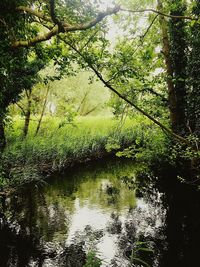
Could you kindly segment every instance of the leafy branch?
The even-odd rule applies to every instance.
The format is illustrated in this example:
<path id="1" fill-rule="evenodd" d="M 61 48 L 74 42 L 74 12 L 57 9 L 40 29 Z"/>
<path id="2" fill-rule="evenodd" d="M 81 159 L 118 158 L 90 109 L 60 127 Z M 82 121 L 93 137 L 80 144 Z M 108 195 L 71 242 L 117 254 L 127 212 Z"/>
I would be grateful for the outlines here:
<path id="1" fill-rule="evenodd" d="M 99 12 L 96 17 L 88 22 L 72 25 L 65 22 L 59 21 L 55 13 L 55 0 L 50 0 L 50 16 L 29 7 L 25 6 L 17 6 L 16 11 L 30 14 L 34 16 L 43 21 L 52 23 L 54 26 L 46 33 L 41 33 L 36 36 L 31 38 L 28 40 L 16 40 L 12 43 L 12 47 L 16 48 L 19 47 L 28 47 L 33 46 L 37 43 L 49 40 L 53 37 L 61 33 L 65 33 L 89 29 L 93 27 L 103 20 L 106 17 L 117 13 L 121 11 L 123 12 L 138 13 L 151 12 L 155 13 L 160 16 L 163 16 L 176 19 L 183 19 L 187 20 L 198 21 L 199 18 L 187 16 L 179 16 L 166 14 L 154 9 L 147 9 L 135 10 L 125 9 L 119 6 L 115 6 L 114 8 L 109 8 L 104 12 Z"/>
<path id="2" fill-rule="evenodd" d="M 125 96 L 125 95 L 122 94 L 117 90 L 108 82 L 107 82 L 103 76 L 91 62 L 86 58 L 82 52 L 80 52 L 78 48 L 73 44 L 65 39 L 61 37 L 59 37 L 63 42 L 71 47 L 87 64 L 90 69 L 94 72 L 99 79 L 105 86 L 106 87 L 120 98 L 122 99 L 131 106 L 133 107 L 142 114 L 149 119 L 154 123 L 160 127 L 163 131 L 171 136 L 178 141 L 185 144 L 189 145 L 189 143 L 187 139 L 175 133 L 170 129 L 161 123 L 148 113 L 139 107 Z"/>
<path id="3" fill-rule="evenodd" d="M 174 19 L 181 19 L 188 20 L 197 21 L 200 19 L 198 18 L 193 17 L 189 16 L 185 16 L 173 15 L 166 14 L 154 9 L 146 9 L 136 10 L 126 9 L 120 8 L 120 11 L 123 11 L 133 13 L 137 13 L 152 12 L 158 14 L 158 15 Z"/>
<path id="4" fill-rule="evenodd" d="M 99 12 L 96 17 L 88 22 L 79 24 L 71 25 L 67 23 L 63 23 L 59 22 L 55 16 L 55 12 L 53 10 L 53 4 L 51 4 L 51 15 L 52 17 L 47 16 L 44 14 L 40 12 L 34 10 L 30 8 L 24 6 L 20 6 L 16 8 L 17 11 L 30 13 L 31 14 L 47 22 L 49 22 L 53 23 L 57 22 L 55 26 L 51 27 L 53 28 L 46 33 L 44 33 L 40 34 L 28 40 L 17 40 L 12 43 L 12 47 L 16 48 L 19 47 L 28 47 L 33 46 L 37 43 L 48 40 L 62 32 L 66 33 L 71 32 L 90 29 L 100 22 L 106 17 L 110 15 L 115 14 L 120 10 L 120 9 L 119 5 L 111 9 L 108 8 L 105 12 Z"/>

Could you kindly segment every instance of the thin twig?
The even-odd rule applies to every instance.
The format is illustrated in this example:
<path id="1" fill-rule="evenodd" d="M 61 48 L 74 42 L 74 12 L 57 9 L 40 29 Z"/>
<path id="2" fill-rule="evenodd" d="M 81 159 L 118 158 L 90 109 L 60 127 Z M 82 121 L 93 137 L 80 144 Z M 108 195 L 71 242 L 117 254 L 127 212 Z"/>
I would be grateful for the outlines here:
<path id="1" fill-rule="evenodd" d="M 139 37 L 140 41 L 135 50 L 133 50 L 132 56 L 136 53 L 139 48 L 143 45 L 144 41 L 144 39 L 150 30 L 156 20 L 158 16 L 158 14 L 157 14 L 152 21 L 148 27 L 143 35 L 141 37 L 140 35 L 140 39 Z M 119 71 L 115 72 L 113 76 L 106 82 L 108 82 L 112 81 L 121 71 L 125 71 L 121 68 Z"/>
<path id="2" fill-rule="evenodd" d="M 126 9 L 120 8 L 120 11 L 123 11 L 133 13 L 137 13 L 152 12 L 162 16 L 168 17 L 169 18 L 178 19 L 193 20 L 197 21 L 200 19 L 198 18 L 187 16 L 171 15 L 163 13 L 157 10 L 151 9 L 146 9 L 136 10 Z"/>

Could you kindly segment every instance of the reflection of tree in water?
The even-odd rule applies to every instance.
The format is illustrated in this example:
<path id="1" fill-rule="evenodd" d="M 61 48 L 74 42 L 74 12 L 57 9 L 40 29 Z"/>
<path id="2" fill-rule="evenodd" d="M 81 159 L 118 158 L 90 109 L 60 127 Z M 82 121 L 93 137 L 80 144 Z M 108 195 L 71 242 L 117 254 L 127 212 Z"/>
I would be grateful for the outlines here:
<path id="1" fill-rule="evenodd" d="M 52 194 L 59 202 L 63 200 L 59 199 L 62 198 L 68 197 L 72 200 L 78 198 L 81 206 L 85 205 L 85 200 L 88 200 L 88 204 L 91 206 L 95 206 L 102 209 L 107 209 L 108 212 L 112 212 L 113 209 L 118 209 L 120 212 L 130 206 L 133 207 L 135 206 L 135 201 L 134 190 L 130 190 L 121 177 L 133 177 L 136 170 L 140 166 L 135 165 L 131 162 L 126 162 L 114 160 L 116 161 L 102 162 L 98 165 L 93 166 L 79 170 L 74 173 L 69 174 L 67 177 L 63 177 L 62 182 L 56 181 L 56 178 L 52 183 L 53 187 L 48 189 L 47 194 L 48 194 L 48 198 L 52 198 Z"/>
<path id="2" fill-rule="evenodd" d="M 116 209 L 120 212 L 124 212 L 124 209 L 135 206 L 135 198 L 134 191 L 129 190 L 126 185 L 124 185 L 118 177 L 106 177 L 105 179 L 99 178 L 100 179 L 91 180 L 91 179 L 85 182 L 80 184 L 76 193 L 75 192 L 75 197 L 79 199 L 82 206 L 84 205 L 85 200 L 88 200 L 88 206 L 95 206 L 103 210 L 108 210 L 106 211 L 111 212 Z"/>
<path id="3" fill-rule="evenodd" d="M 111 216 L 111 220 L 108 225 L 107 227 L 107 231 L 111 234 L 120 234 L 122 231 L 122 223 L 120 219 L 118 214 L 114 213 L 112 213 Z"/>
<path id="4" fill-rule="evenodd" d="M 21 194 L 9 199 L 9 210 L 7 210 L 4 216 L 4 221 L 1 228 L 0 233 L 0 238 L 1 242 L 0 246 L 1 262 L 2 266 L 28 266 L 31 260 L 37 260 L 38 266 L 42 266 L 44 259 L 48 253 L 48 257 L 54 257 L 54 251 L 42 249 L 41 244 L 41 235 L 40 230 L 36 222 L 38 217 L 37 210 L 37 204 L 38 199 L 35 198 L 32 191 L 27 190 Z M 42 195 L 40 201 L 44 201 Z M 45 202 L 44 205 L 45 208 Z"/>
<path id="5" fill-rule="evenodd" d="M 112 235 L 121 237 L 123 228 L 123 224 L 120 220 L 130 208 L 130 211 L 134 210 L 136 205 L 134 179 L 135 166 L 131 164 L 115 164 L 107 166 L 101 165 L 94 168 L 78 172 L 65 179 L 54 179 L 51 184 L 40 189 L 28 187 L 6 201 L 5 210 L 5 217 L 8 225 L 1 230 L 1 235 L 6 237 L 4 243 L 1 243 L 1 251 L 5 252 L 4 262 L 9 260 L 21 264 L 21 266 L 27 266 L 32 262 L 37 266 L 45 266 L 50 263 L 52 264 L 47 266 L 71 266 L 78 267 L 78 261 L 83 262 L 86 254 L 92 247 L 96 248 L 98 243 Z M 88 225 L 81 234 L 81 232 L 76 232 L 73 239 L 66 245 L 65 243 L 68 239 L 70 224 L 72 220 L 72 216 L 78 212 L 75 199 L 80 203 L 79 209 L 86 206 L 88 211 L 97 211 L 104 216 L 105 223 L 111 213 L 111 222 L 103 231 L 91 229 Z M 79 255 L 78 259 L 76 255 Z"/>
<path id="6" fill-rule="evenodd" d="M 11 203 L 10 210 L 16 210 L 17 207 L 17 212 L 13 214 L 13 218 L 10 217 L 11 221 L 16 220 L 20 226 L 21 231 L 25 231 L 27 235 L 33 236 L 37 238 L 42 236 L 45 241 L 52 241 L 53 237 L 53 233 L 59 229 L 63 229 L 65 226 L 65 215 L 63 207 L 56 201 L 49 203 L 47 198 L 43 191 L 36 192 L 36 191 L 31 189 L 29 190 L 26 189 L 26 191 L 20 194 L 20 195 L 15 202 L 15 197 L 11 200 L 15 203 Z"/>
<path id="7" fill-rule="evenodd" d="M 166 221 L 165 236 L 166 234 L 167 249 L 164 250 L 162 256 L 160 263 L 161 267 L 175 266 L 188 267 L 198 266 L 197 262 L 199 262 L 199 251 L 200 229 L 200 218 L 199 214 L 200 204 L 200 196 L 199 191 L 195 190 L 191 185 L 184 184 L 180 184 L 178 180 L 171 176 L 169 180 L 169 175 L 165 175 L 162 182 L 160 180 L 160 186 L 165 192 L 164 198 L 164 202 L 167 207 Z"/>
<path id="8" fill-rule="evenodd" d="M 6 262 L 10 262 L 8 266 L 12 266 L 16 262 L 20 266 L 28 266 L 29 261 L 37 261 L 39 266 L 41 266 L 45 258 L 50 258 L 55 256 L 55 248 L 56 244 L 52 245 L 52 243 L 45 243 L 48 242 L 52 242 L 55 237 L 59 239 L 57 235 L 54 237 L 55 233 L 64 228 L 66 232 L 66 224 L 65 213 L 61 206 L 56 202 L 49 205 L 48 204 L 42 191 L 38 192 L 35 190 L 26 187 L 26 190 L 23 190 L 13 197 L 6 200 L 7 201 L 4 219 L 4 225 L 2 225 L 0 233 L 1 237 L 0 252 L 2 260 L 6 267 Z"/>
<path id="9" fill-rule="evenodd" d="M 108 229 L 111 234 L 118 234 L 118 251 L 115 257 L 112 262 L 112 267 L 131 266 L 147 266 L 146 263 L 153 267 L 159 266 L 160 254 L 160 244 L 162 248 L 162 250 L 165 245 L 165 239 L 163 233 L 163 229 L 165 222 L 166 211 L 162 204 L 162 195 L 150 185 L 150 188 L 145 192 L 140 191 L 141 198 L 138 199 L 136 208 L 130 209 L 124 222 L 120 222 L 119 216 L 115 214 L 111 216 L 111 221 Z M 121 229 L 118 232 L 117 229 Z"/>
<path id="10" fill-rule="evenodd" d="M 66 247 L 65 248 L 59 256 L 58 265 L 60 267 L 83 267 L 83 266 L 86 262 L 86 253 L 85 251 L 82 243 L 77 243 L 79 244 L 72 244 Z"/>

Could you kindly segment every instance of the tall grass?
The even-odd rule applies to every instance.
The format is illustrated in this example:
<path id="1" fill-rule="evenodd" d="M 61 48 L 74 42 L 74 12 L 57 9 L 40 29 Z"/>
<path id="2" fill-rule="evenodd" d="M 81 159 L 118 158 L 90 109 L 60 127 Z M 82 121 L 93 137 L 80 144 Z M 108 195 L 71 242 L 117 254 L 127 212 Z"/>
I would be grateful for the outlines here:
<path id="1" fill-rule="evenodd" d="M 47 117 L 44 120 L 41 128 L 39 134 L 35 137 L 36 122 L 31 122 L 28 136 L 23 140 L 22 135 L 23 121 L 16 117 L 12 125 L 8 126 L 6 130 L 8 144 L 4 154 L 4 163 L 9 171 L 7 175 L 12 180 L 14 176 L 17 183 L 26 180 L 35 179 L 36 173 L 49 172 L 60 170 L 77 162 L 83 162 L 90 159 L 102 157 L 109 152 L 115 152 L 136 143 L 140 147 L 144 146 L 147 132 L 151 131 L 150 137 L 154 128 L 151 123 L 139 115 L 131 119 L 126 119 L 122 126 L 119 121 L 110 117 L 89 117 L 76 119 L 73 124 L 63 124 L 63 119 Z"/>

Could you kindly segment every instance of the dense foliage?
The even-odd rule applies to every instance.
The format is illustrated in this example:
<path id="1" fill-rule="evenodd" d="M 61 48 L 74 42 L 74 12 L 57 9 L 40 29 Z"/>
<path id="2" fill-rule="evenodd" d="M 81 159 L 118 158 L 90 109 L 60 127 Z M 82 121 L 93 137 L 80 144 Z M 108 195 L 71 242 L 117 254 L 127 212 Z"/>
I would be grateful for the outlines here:
<path id="1" fill-rule="evenodd" d="M 95 0 L 5 0 L 0 3 L 0 171 L 0 198 L 27 183 L 43 183 L 43 179 L 53 173 L 61 172 L 70 167 L 109 156 L 114 156 L 130 158 L 137 162 L 146 164 L 140 171 L 142 184 L 145 176 L 162 183 L 157 177 L 162 173 L 174 173 L 167 178 L 170 184 L 169 188 L 170 202 L 175 201 L 171 197 L 171 184 L 182 182 L 193 186 L 190 188 L 200 189 L 200 76 L 200 1 L 172 0 L 121 0 L 117 1 Z M 123 223 L 127 233 L 129 253 L 123 248 L 131 265 L 149 266 L 154 248 L 152 244 L 135 239 L 136 233 L 131 231 L 127 224 Z M 88 250 L 88 254 L 83 253 L 85 266 L 102 266 L 102 260 L 96 250 Z M 128 198 L 135 202 L 132 193 L 136 191 L 137 185 L 134 174 L 132 177 L 121 177 L 124 184 L 128 185 Z M 118 179 L 116 183 L 108 185 L 105 189 L 108 195 L 118 198 L 121 186 Z M 84 183 L 81 192 L 85 197 L 91 187 L 91 183 Z M 147 173 L 148 167 L 157 172 L 155 177 Z M 54 195 L 49 194 L 50 198 L 58 198 L 58 190 Z M 175 208 L 170 204 L 166 214 Z M 177 176 L 178 180 L 172 182 L 169 178 Z M 0 212 L 0 225 L 4 219 Z M 47 215 L 44 223 L 50 219 Z M 155 193 L 162 199 L 162 194 Z M 113 214 L 113 219 L 120 219 Z M 114 171 L 119 174 L 118 167 Z M 91 193 L 97 198 L 98 194 Z M 108 201 L 108 206 L 113 203 Z M 8 224 L 13 221 L 9 219 Z"/>
<path id="2" fill-rule="evenodd" d="M 17 0 L 7 1 L 1 2 L 0 15 L 0 32 L 2 40 L 0 46 L 0 58 L 1 62 L 0 75 L 1 82 L 0 101 L 0 144 L 1 158 L 6 158 L 6 165 L 9 171 L 9 162 L 16 147 L 20 147 L 20 158 L 24 157 L 30 159 L 35 160 L 31 142 L 35 142 L 34 135 L 42 139 L 38 143 L 41 148 L 44 137 L 41 130 L 45 115 L 59 116 L 63 118 L 59 125 L 60 129 L 68 131 L 65 126 L 73 125 L 74 118 L 78 115 L 84 116 L 102 114 L 106 106 L 105 116 L 112 113 L 116 116 L 123 118 L 127 116 L 133 117 L 138 116 L 138 112 L 142 114 L 140 125 L 146 117 L 161 129 L 167 136 L 177 155 L 177 161 L 182 161 L 197 171 L 199 167 L 199 135 L 200 131 L 199 92 L 199 44 L 200 40 L 199 25 L 199 1 L 187 2 L 182 0 L 164 1 L 160 0 L 138 1 L 120 1 L 120 6 L 102 1 L 59 1 Z M 23 134 L 24 140 L 16 138 L 16 145 L 9 141 L 11 137 L 8 119 L 8 110 L 13 120 L 21 114 L 24 119 Z M 157 142 L 154 149 L 164 146 L 162 151 L 166 151 L 164 138 Z M 29 128 L 35 117 L 38 122 L 34 134 Z M 74 85 L 71 77 L 81 73 L 87 77 L 78 78 Z M 109 145 L 111 150 L 118 146 L 117 140 L 112 140 Z M 64 150 L 64 144 L 61 140 L 60 148 L 56 148 L 56 153 Z M 120 154 L 130 156 L 133 147 Z M 8 139 L 8 146 L 3 154 L 6 145 L 5 122 L 7 126 L 6 134 Z M 111 97 L 105 91 L 103 87 L 111 91 Z M 115 33 L 115 40 L 111 37 L 113 29 Z M 93 88 L 88 85 L 88 75 Z M 61 160 L 65 161 L 68 156 L 64 155 Z M 99 92 L 92 95 L 91 90 Z M 149 134 L 148 127 L 144 130 Z M 76 136 L 72 129 L 71 135 Z M 96 77 L 102 85 L 96 82 Z M 30 153 L 26 155 L 27 147 Z M 21 131 L 17 137 L 21 138 Z M 48 144 L 47 147 L 55 147 Z M 157 154 L 153 152 L 155 158 Z"/>

